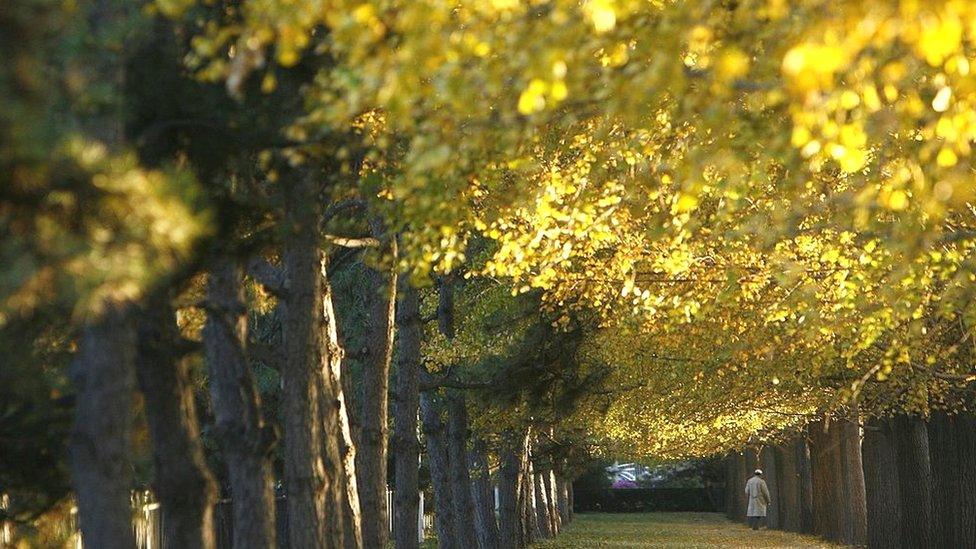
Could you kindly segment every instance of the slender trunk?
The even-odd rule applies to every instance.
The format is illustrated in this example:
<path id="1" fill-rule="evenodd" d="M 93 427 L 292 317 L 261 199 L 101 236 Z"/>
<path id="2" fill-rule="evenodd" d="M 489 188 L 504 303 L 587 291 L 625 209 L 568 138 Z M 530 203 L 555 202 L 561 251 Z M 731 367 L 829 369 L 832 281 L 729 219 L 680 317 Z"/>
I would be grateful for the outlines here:
<path id="1" fill-rule="evenodd" d="M 796 532 L 800 530 L 800 485 L 799 473 L 797 468 L 796 457 L 792 442 L 775 447 L 777 468 L 777 478 L 779 486 L 779 505 L 780 527 L 787 531 Z"/>
<path id="2" fill-rule="evenodd" d="M 478 549 L 499 549 L 499 534 L 494 511 L 494 501 L 485 441 L 476 438 L 472 443 L 469 458 L 472 474 L 471 490 L 475 506 L 475 511 L 474 515 Z"/>
<path id="3" fill-rule="evenodd" d="M 265 423 L 261 410 L 260 396 L 246 358 L 247 326 L 242 268 L 231 259 L 219 259 L 210 272 L 207 289 L 207 300 L 211 307 L 203 332 L 204 347 L 210 379 L 209 383 L 214 417 L 214 431 L 227 469 L 233 508 L 233 544 L 235 548 L 251 548 L 274 547 L 276 539 L 272 452 L 277 439 L 273 426 Z"/>
<path id="4" fill-rule="evenodd" d="M 464 396 L 455 392 L 447 398 L 448 423 L 447 440 L 449 458 L 452 501 L 454 508 L 454 528 L 458 547 L 472 548 L 477 546 L 477 540 L 474 516 L 474 503 L 471 491 L 471 481 L 467 456 L 468 418 Z"/>
<path id="5" fill-rule="evenodd" d="M 867 524 L 865 488 L 862 461 L 859 416 L 855 407 L 849 417 L 842 420 L 836 425 L 841 443 L 840 448 L 842 460 L 841 490 L 843 498 L 844 526 L 842 541 L 848 544 L 863 546 L 867 540 Z"/>
<path id="6" fill-rule="evenodd" d="M 553 537 L 554 533 L 551 527 L 551 522 L 549 512 L 549 506 L 543 478 L 542 467 L 534 466 L 535 471 L 533 477 L 533 485 L 535 497 L 536 509 L 536 520 L 541 537 L 547 539 Z"/>
<path id="7" fill-rule="evenodd" d="M 735 491 L 738 485 L 737 480 L 737 466 L 735 453 L 730 453 L 725 456 L 725 515 L 730 520 L 735 520 L 736 507 L 737 503 Z"/>
<path id="8" fill-rule="evenodd" d="M 395 423 L 393 447 L 395 459 L 394 529 L 395 545 L 397 549 L 416 549 L 420 546 L 416 528 L 419 518 L 419 468 L 420 448 L 417 436 L 417 421 L 420 396 L 419 385 L 422 328 L 417 291 L 404 278 L 399 281 L 399 302 L 396 312 L 397 329 L 396 333 L 397 355 Z"/>
<path id="9" fill-rule="evenodd" d="M 82 540 L 86 547 L 127 548 L 136 546 L 131 522 L 130 491 L 132 486 L 131 467 L 132 403 L 134 383 L 135 336 L 128 313 L 124 312 L 125 307 L 109 305 L 101 318 L 86 326 L 81 334 L 78 350 L 70 366 L 71 379 L 76 392 L 75 419 L 70 435 L 69 448 L 72 482 L 77 502 Z"/>
<path id="10" fill-rule="evenodd" d="M 889 419 L 876 419 L 869 420 L 865 427 L 863 446 L 863 463 L 867 511 L 867 546 L 871 549 L 901 549 L 900 525 L 901 521 L 901 502 L 898 481 L 899 476 Z"/>
<path id="11" fill-rule="evenodd" d="M 931 478 L 927 435 L 924 422 L 920 418 L 903 415 L 893 417 L 893 430 L 899 477 L 899 491 L 902 503 L 901 532 L 904 547 L 913 549 L 933 547 L 931 532 Z"/>
<path id="12" fill-rule="evenodd" d="M 736 460 L 736 479 L 734 491 L 736 496 L 735 515 L 735 520 L 741 522 L 745 521 L 747 512 L 748 500 L 744 492 L 744 487 L 751 474 L 749 459 L 745 452 L 737 454 Z"/>
<path id="13" fill-rule="evenodd" d="M 519 499 L 519 488 L 521 481 L 521 459 L 520 452 L 515 448 L 504 448 L 501 457 L 501 468 L 499 474 L 499 545 L 503 548 L 520 548 L 519 524 L 520 518 Z M 512 444 L 517 447 L 517 443 Z"/>
<path id="14" fill-rule="evenodd" d="M 464 546 L 457 544 L 456 519 L 454 497 L 450 475 L 450 456 L 446 430 L 441 418 L 438 404 L 434 399 L 432 391 L 421 392 L 420 405 L 421 420 L 426 442 L 427 460 L 434 495 L 435 513 L 435 523 L 438 535 L 438 547 L 444 549 Z"/>
<path id="15" fill-rule="evenodd" d="M 292 229 L 285 241 L 284 265 L 290 282 L 283 319 L 285 360 L 282 370 L 283 387 L 284 471 L 289 531 L 289 546 L 297 548 L 344 547 L 340 506 L 335 498 L 338 484 L 342 483 L 338 440 L 329 441 L 322 422 L 324 394 L 323 370 L 329 367 L 328 348 L 323 340 L 323 281 L 317 231 L 320 209 L 316 188 L 310 176 L 300 175 L 286 187 L 286 225 Z"/>
<path id="16" fill-rule="evenodd" d="M 555 475 L 551 467 L 547 467 L 544 471 L 543 482 L 547 497 L 549 516 L 551 525 L 551 529 L 554 536 L 558 534 L 561 529 L 561 518 L 559 513 L 558 504 L 557 485 Z"/>
<path id="17" fill-rule="evenodd" d="M 357 549 L 362 547 L 361 513 L 355 467 L 356 455 L 343 388 L 341 373 L 342 350 L 338 340 L 337 319 L 334 311 L 331 286 L 328 281 L 327 256 L 322 253 L 321 266 L 322 306 L 322 338 L 323 350 L 321 354 L 323 363 L 321 374 L 318 379 L 320 386 L 320 406 L 324 437 L 323 454 L 332 465 L 337 474 L 330 498 L 341 511 L 342 528 L 338 531 L 340 537 L 334 539 L 338 547 Z"/>
<path id="18" fill-rule="evenodd" d="M 813 533 L 812 473 L 809 448 L 805 434 L 800 434 L 794 442 L 793 448 L 796 465 L 798 481 L 797 487 L 799 504 L 799 532 L 804 533 Z"/>
<path id="19" fill-rule="evenodd" d="M 361 405 L 361 433 L 357 455 L 357 468 L 360 500 L 362 509 L 363 546 L 384 548 L 388 545 L 387 472 L 388 434 L 388 389 L 394 337 L 397 276 L 395 267 L 383 272 L 369 268 L 368 274 L 371 290 L 367 298 L 367 356 L 364 364 Z M 393 240 L 391 257 L 396 257 L 396 244 Z"/>
<path id="20" fill-rule="evenodd" d="M 954 436 L 956 441 L 957 459 L 957 471 L 956 480 L 958 484 L 957 499 L 955 503 L 955 522 L 956 540 L 960 549 L 976 549 L 976 416 L 971 412 L 964 412 L 957 415 L 954 420 Z"/>
<path id="21" fill-rule="evenodd" d="M 768 479 L 767 485 L 770 495 L 770 503 L 767 509 L 767 517 L 766 522 L 769 529 L 778 529 L 782 528 L 779 506 L 781 496 L 779 479 L 779 470 L 777 466 L 775 448 L 770 446 L 765 446 L 760 453 L 760 459 L 765 478 Z"/>
<path id="22" fill-rule="evenodd" d="M 562 474 L 556 476 L 557 488 L 557 503 L 561 524 L 563 526 L 568 525 L 570 521 L 569 510 L 569 483 Z"/>
<path id="23" fill-rule="evenodd" d="M 149 301 L 139 315 L 136 366 L 138 383 L 144 399 L 153 452 L 154 474 L 153 487 L 165 518 L 163 522 L 163 540 L 168 548 L 213 548 L 215 543 L 213 525 L 213 507 L 216 497 L 216 486 L 204 458 L 188 365 L 180 350 L 181 335 L 176 322 L 176 316 L 166 296 Z"/>
<path id="24" fill-rule="evenodd" d="M 575 517 L 575 487 L 573 481 L 568 482 L 569 520 L 572 521 Z"/>
<path id="25" fill-rule="evenodd" d="M 959 485 L 955 477 L 959 468 L 957 462 L 957 453 L 954 434 L 954 418 L 942 411 L 933 411 L 930 417 L 927 426 L 932 478 L 932 534 L 934 543 L 939 547 L 958 547 L 960 543 L 955 540 L 955 516 Z"/>

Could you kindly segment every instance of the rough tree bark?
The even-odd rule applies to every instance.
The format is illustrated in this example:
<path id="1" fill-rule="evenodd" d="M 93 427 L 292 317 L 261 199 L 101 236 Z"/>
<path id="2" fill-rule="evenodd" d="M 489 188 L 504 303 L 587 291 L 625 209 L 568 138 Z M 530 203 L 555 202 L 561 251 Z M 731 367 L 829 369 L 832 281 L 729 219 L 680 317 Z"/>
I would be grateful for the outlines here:
<path id="1" fill-rule="evenodd" d="M 516 548 L 521 547 L 519 534 L 520 508 L 519 488 L 521 483 L 521 448 L 525 441 L 507 441 L 511 445 L 503 449 L 501 456 L 501 466 L 499 474 L 499 545 L 503 548 Z"/>
<path id="2" fill-rule="evenodd" d="M 957 454 L 954 433 L 954 418 L 943 411 L 933 411 L 927 424 L 932 480 L 932 534 L 935 545 L 939 547 L 958 547 L 960 543 L 956 541 L 955 523 L 956 505 L 959 485 L 956 479 L 958 469 L 957 462 Z"/>
<path id="3" fill-rule="evenodd" d="M 812 507 L 812 485 L 810 455 L 806 435 L 801 433 L 794 441 L 793 448 L 798 478 L 799 522 L 799 532 L 804 533 L 812 533 L 813 529 Z"/>
<path id="4" fill-rule="evenodd" d="M 873 418 L 866 423 L 862 448 L 867 512 L 867 546 L 871 549 L 901 549 L 901 505 L 896 457 L 889 419 Z"/>
<path id="5" fill-rule="evenodd" d="M 275 508 L 273 485 L 272 451 L 277 439 L 273 427 L 265 423 L 261 410 L 260 396 L 247 361 L 246 348 L 248 338 L 242 268 L 232 260 L 221 258 L 216 261 L 210 272 L 207 289 L 208 315 L 203 331 L 204 348 L 210 376 L 210 389 L 214 418 L 214 431 L 227 468 L 233 507 L 233 543 L 235 548 L 252 548 L 273 547 L 276 541 Z"/>
<path id="6" fill-rule="evenodd" d="M 837 539 L 837 507 L 839 503 L 838 485 L 839 451 L 837 441 L 832 438 L 829 432 L 824 431 L 824 421 L 816 421 L 809 426 L 809 448 L 811 468 L 812 492 L 812 512 L 813 534 L 832 540 Z"/>
<path id="7" fill-rule="evenodd" d="M 558 500 L 557 483 L 553 469 L 551 467 L 547 467 L 544 472 L 543 481 L 547 496 L 547 501 L 549 505 L 549 515 L 553 536 L 558 535 L 561 529 L 561 517 L 558 505 Z"/>
<path id="8" fill-rule="evenodd" d="M 139 387 L 143 395 L 153 452 L 154 473 L 153 488 L 163 514 L 163 540 L 168 548 L 214 548 L 213 507 L 216 497 L 216 486 L 204 458 L 188 365 L 181 344 L 182 339 L 168 295 L 159 295 L 150 300 L 139 313 L 136 370 Z"/>
<path id="9" fill-rule="evenodd" d="M 736 463 L 736 480 L 734 488 L 734 492 L 736 497 L 735 513 L 735 520 L 743 523 L 746 519 L 748 500 L 744 492 L 744 488 L 747 481 L 755 468 L 754 458 L 751 465 L 748 453 L 744 451 L 737 454 Z"/>
<path id="10" fill-rule="evenodd" d="M 359 549 L 362 545 L 361 511 L 355 470 L 356 452 L 346 406 L 341 375 L 341 368 L 343 352 L 338 339 L 337 318 L 334 311 L 331 286 L 328 280 L 327 254 L 322 254 L 321 265 L 322 307 L 322 343 L 324 347 L 322 353 L 323 366 L 318 381 L 319 385 L 321 420 L 323 424 L 323 454 L 331 460 L 332 452 L 336 451 L 339 459 L 337 473 L 338 482 L 334 483 L 330 499 L 336 503 L 342 518 L 341 539 L 336 538 L 336 542 L 346 549 Z"/>
<path id="11" fill-rule="evenodd" d="M 954 435 L 956 440 L 958 497 L 955 504 L 955 523 L 956 537 L 959 549 L 976 549 L 976 416 L 971 412 L 961 412 L 954 419 Z"/>
<path id="12" fill-rule="evenodd" d="M 536 520 L 541 537 L 545 539 L 552 538 L 554 534 L 549 513 L 549 505 L 547 497 L 548 496 L 543 479 L 543 472 L 541 467 L 534 465 L 533 484 L 536 515 Z"/>
<path id="13" fill-rule="evenodd" d="M 467 456 L 468 420 L 466 405 L 463 395 L 453 391 L 446 399 L 446 406 L 448 414 L 447 433 L 447 446 L 449 459 L 452 502 L 454 509 L 454 528 L 458 546 L 464 548 L 472 548 L 477 546 L 474 512 L 474 502 L 472 497 L 470 472 Z"/>
<path id="14" fill-rule="evenodd" d="M 450 455 L 448 447 L 446 428 L 441 418 L 438 404 L 435 400 L 432 391 L 423 391 L 420 398 L 420 408 L 421 422 L 426 442 L 427 461 L 434 495 L 435 515 L 435 524 L 438 535 L 438 547 L 443 549 L 454 548 L 465 548 L 457 543 L 456 520 L 453 488 L 450 476 Z"/>
<path id="15" fill-rule="evenodd" d="M 499 549 L 499 533 L 494 510 L 494 501 L 488 461 L 486 444 L 481 438 L 473 440 L 469 454 L 472 476 L 471 492 L 475 503 L 475 526 L 478 542 L 476 546 L 480 549 Z"/>
<path id="16" fill-rule="evenodd" d="M 557 492 L 557 505 L 560 517 L 561 526 L 565 526 L 570 522 L 569 495 L 569 486 L 570 482 L 561 474 L 556 474 Z"/>
<path id="17" fill-rule="evenodd" d="M 766 446 L 761 450 L 760 459 L 770 495 L 771 502 L 768 506 L 767 513 L 767 526 L 771 529 L 778 529 L 782 528 L 781 518 L 779 508 L 781 495 L 780 492 L 780 483 L 777 481 L 779 477 L 779 469 L 777 466 L 775 448 L 770 446 Z"/>
<path id="18" fill-rule="evenodd" d="M 838 422 L 836 426 L 840 443 L 840 449 L 842 461 L 841 480 L 842 510 L 844 514 L 843 524 L 844 528 L 841 539 L 845 543 L 855 545 L 865 545 L 867 537 L 866 497 L 862 463 L 859 416 L 855 407 L 849 416 Z"/>
<path id="19" fill-rule="evenodd" d="M 799 474 L 797 470 L 796 457 L 792 443 L 786 443 L 773 448 L 776 455 L 778 489 L 780 526 L 785 531 L 798 532 L 800 527 Z"/>
<path id="20" fill-rule="evenodd" d="M 395 421 L 393 442 L 395 475 L 394 510 L 394 536 L 396 549 L 416 549 L 420 546 L 416 528 L 419 518 L 419 469 L 420 447 L 417 434 L 420 393 L 419 386 L 422 327 L 417 292 L 403 276 L 398 282 L 399 290 L 399 303 L 396 310 L 396 341 L 397 345 Z"/>
<path id="21" fill-rule="evenodd" d="M 71 363 L 70 374 L 76 393 L 75 420 L 71 430 L 69 448 L 72 482 L 76 498 L 82 540 L 86 547 L 127 548 L 136 546 L 131 522 L 130 491 L 132 484 L 131 465 L 132 402 L 134 383 L 135 335 L 126 305 L 107 305 L 102 317 L 87 325 L 81 333 L 77 351 Z"/>
<path id="22" fill-rule="evenodd" d="M 386 547 L 388 543 L 387 474 L 388 434 L 388 399 L 389 377 L 394 338 L 397 273 L 395 267 L 383 271 L 368 268 L 369 290 L 367 298 L 367 354 L 364 365 L 361 402 L 360 438 L 357 450 L 357 474 L 362 515 L 363 543 L 365 547 Z M 396 242 L 391 238 L 390 257 L 396 258 Z"/>
<path id="23" fill-rule="evenodd" d="M 892 423 L 897 461 L 902 513 L 901 529 L 903 546 L 907 548 L 925 548 L 932 547 L 931 526 L 931 478 L 927 434 L 924 422 L 916 416 L 898 415 L 893 418 Z"/>
<path id="24" fill-rule="evenodd" d="M 289 284 L 283 317 L 285 360 L 282 369 L 283 388 L 284 470 L 289 530 L 289 546 L 298 548 L 344 547 L 341 499 L 336 497 L 342 483 L 339 441 L 333 440 L 324 432 L 322 403 L 326 398 L 323 371 L 329 367 L 329 348 L 323 340 L 323 282 L 318 229 L 321 208 L 317 188 L 310 175 L 300 174 L 285 186 L 286 226 L 291 229 L 285 238 L 284 262 Z"/>

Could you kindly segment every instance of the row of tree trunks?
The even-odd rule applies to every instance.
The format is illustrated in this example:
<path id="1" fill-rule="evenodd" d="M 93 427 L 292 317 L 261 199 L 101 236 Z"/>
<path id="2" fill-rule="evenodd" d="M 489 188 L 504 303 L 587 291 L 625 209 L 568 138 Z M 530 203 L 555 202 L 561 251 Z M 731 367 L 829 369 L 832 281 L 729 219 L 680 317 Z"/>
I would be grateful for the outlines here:
<path id="1" fill-rule="evenodd" d="M 393 446 L 396 489 L 394 493 L 394 536 L 396 549 L 415 549 L 420 546 L 416 528 L 419 518 L 419 473 L 420 445 L 417 437 L 418 419 L 418 410 L 420 402 L 420 383 L 422 323 L 417 291 L 402 277 L 399 283 L 399 300 L 395 315 L 397 328 L 396 333 L 397 349 L 396 372 L 396 397 L 394 413 L 394 431 Z"/>
<path id="2" fill-rule="evenodd" d="M 216 484 L 205 462 L 187 363 L 180 343 L 182 339 L 175 315 L 166 292 L 149 301 L 139 315 L 137 352 L 135 361 L 138 384 L 144 398 L 147 420 L 152 443 L 154 471 L 153 488 L 165 515 L 163 536 L 171 547 L 214 548 L 213 508 L 216 498 Z"/>

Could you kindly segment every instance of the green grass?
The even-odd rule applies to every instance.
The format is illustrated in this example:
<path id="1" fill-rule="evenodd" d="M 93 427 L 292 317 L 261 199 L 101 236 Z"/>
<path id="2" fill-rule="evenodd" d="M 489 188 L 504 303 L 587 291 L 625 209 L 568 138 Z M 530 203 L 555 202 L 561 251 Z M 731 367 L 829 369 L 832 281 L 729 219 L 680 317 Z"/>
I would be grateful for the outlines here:
<path id="1" fill-rule="evenodd" d="M 642 514 L 578 514 L 570 525 L 555 539 L 534 545 L 532 549 L 575 549 L 604 547 L 617 548 L 755 548 L 765 547 L 794 548 L 818 548 L 839 547 L 808 536 L 772 530 L 751 531 L 747 526 L 727 520 L 723 515 L 711 513 L 646 513 Z"/>

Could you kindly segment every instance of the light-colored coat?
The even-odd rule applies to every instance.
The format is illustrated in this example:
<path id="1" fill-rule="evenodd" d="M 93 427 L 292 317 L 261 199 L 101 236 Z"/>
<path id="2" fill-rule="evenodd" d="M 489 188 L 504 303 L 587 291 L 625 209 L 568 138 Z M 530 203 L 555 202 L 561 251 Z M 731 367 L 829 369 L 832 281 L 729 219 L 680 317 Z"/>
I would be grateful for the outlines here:
<path id="1" fill-rule="evenodd" d="M 745 493 L 748 498 L 748 502 L 747 517 L 765 517 L 767 514 L 767 506 L 770 502 L 770 494 L 767 486 L 764 480 L 758 476 L 753 476 L 747 482 L 745 488 Z"/>

